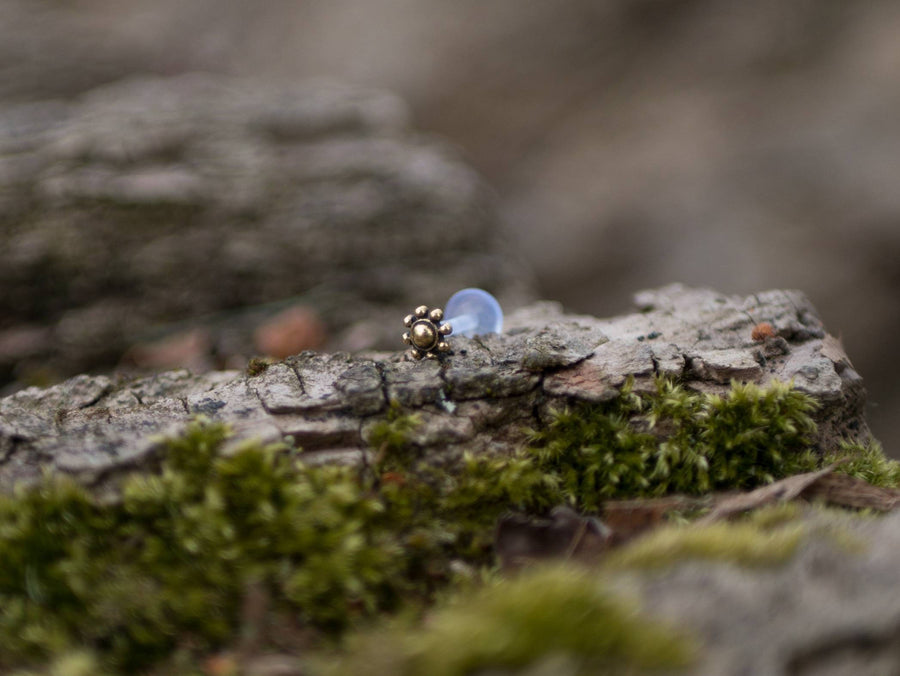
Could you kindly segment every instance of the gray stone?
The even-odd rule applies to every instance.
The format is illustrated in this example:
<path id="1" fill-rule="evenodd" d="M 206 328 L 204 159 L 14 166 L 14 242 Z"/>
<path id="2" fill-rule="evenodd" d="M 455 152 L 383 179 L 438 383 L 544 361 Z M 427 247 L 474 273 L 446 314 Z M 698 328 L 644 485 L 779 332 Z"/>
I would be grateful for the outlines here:
<path id="1" fill-rule="evenodd" d="M 133 78 L 94 89 L 67 103 L 52 101 L 0 107 L 0 285 L 5 290 L 0 299 L 0 378 L 25 377 L 39 369 L 65 375 L 116 364 L 128 347 L 200 327 L 218 359 L 257 353 L 253 328 L 293 303 L 312 308 L 328 327 L 329 348 L 352 342 L 354 349 L 392 346 L 404 315 L 427 298 L 444 299 L 463 285 L 483 286 L 514 303 L 530 297 L 528 270 L 501 245 L 493 198 L 478 176 L 448 148 L 411 130 L 405 105 L 391 94 L 326 83 L 271 82 L 195 74 L 169 78 Z"/>

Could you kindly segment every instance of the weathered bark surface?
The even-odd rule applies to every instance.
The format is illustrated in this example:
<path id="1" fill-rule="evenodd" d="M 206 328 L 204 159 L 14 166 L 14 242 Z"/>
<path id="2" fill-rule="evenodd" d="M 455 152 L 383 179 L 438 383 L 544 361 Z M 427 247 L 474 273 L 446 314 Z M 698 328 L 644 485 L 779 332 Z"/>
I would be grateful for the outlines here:
<path id="1" fill-rule="evenodd" d="M 0 384 L 40 370 L 69 376 L 89 370 L 109 370 L 131 344 L 159 337 L 160 325 L 175 325 L 173 332 L 201 325 L 214 334 L 212 352 L 253 356 L 252 327 L 281 301 L 308 305 L 328 324 L 332 349 L 385 348 L 394 342 L 382 333 L 384 318 L 423 302 L 435 304 L 465 285 L 483 286 L 516 303 L 530 297 L 528 272 L 502 243 L 492 195 L 480 178 L 444 145 L 411 129 L 405 105 L 392 94 L 324 83 L 270 83 L 205 75 L 188 75 L 171 78 L 136 78 L 95 89 L 74 100 L 0 105 L 0 330 Z M 256 315 L 241 321 L 239 310 L 256 307 Z"/>
<path id="2" fill-rule="evenodd" d="M 554 303 L 539 303 L 509 314 L 504 333 L 472 339 L 452 338 L 453 353 L 441 360 L 403 361 L 400 341 L 401 317 L 396 320 L 398 352 L 364 355 L 304 353 L 276 364 L 254 377 L 233 370 L 196 375 L 180 370 L 137 380 L 82 375 L 48 389 L 30 388 L 0 400 L 0 485 L 37 478 L 44 467 L 95 483 L 152 460 L 159 445 L 156 434 L 176 431 L 198 413 L 233 425 L 238 440 L 254 437 L 268 441 L 291 438 L 315 461 L 355 461 L 365 452 L 372 426 L 386 415 L 390 401 L 419 413 L 423 423 L 412 432 L 412 439 L 425 449 L 447 454 L 459 449 L 504 451 L 522 443 L 525 428 L 537 425 L 549 409 L 577 400 L 600 402 L 615 397 L 628 376 L 635 376 L 637 388 L 652 387 L 655 373 L 674 375 L 695 389 L 724 392 L 732 379 L 764 383 L 773 379 L 790 381 L 819 400 L 819 445 L 830 448 L 837 438 L 866 436 L 863 383 L 834 339 L 828 336 L 809 301 L 799 292 L 773 290 L 742 299 L 676 285 L 636 295 L 639 312 L 608 319 L 563 314 Z M 769 321 L 779 334 L 763 343 L 750 339 L 755 321 Z"/>

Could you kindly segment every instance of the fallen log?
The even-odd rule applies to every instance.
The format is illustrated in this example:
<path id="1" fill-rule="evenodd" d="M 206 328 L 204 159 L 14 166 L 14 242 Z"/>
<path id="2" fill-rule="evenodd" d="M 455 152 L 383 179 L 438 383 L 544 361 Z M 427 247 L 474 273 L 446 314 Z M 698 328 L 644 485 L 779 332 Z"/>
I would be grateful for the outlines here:
<path id="1" fill-rule="evenodd" d="M 143 465 L 155 466 L 162 433 L 176 433 L 198 414 L 230 424 L 236 442 L 253 437 L 267 442 L 282 440 L 303 448 L 309 462 L 362 462 L 374 427 L 396 408 L 417 413 L 420 421 L 408 439 L 425 453 L 452 453 L 459 450 L 509 452 L 523 445 L 527 429 L 541 426 L 549 412 L 575 402 L 603 402 L 616 398 L 627 381 L 638 391 L 653 389 L 656 376 L 673 377 L 690 390 L 725 394 L 733 380 L 762 384 L 786 381 L 817 400 L 815 449 L 832 450 L 840 440 L 867 441 L 863 384 L 837 340 L 828 334 L 811 303 L 801 292 L 773 290 L 741 298 L 674 285 L 635 295 L 636 312 L 606 319 L 564 313 L 556 303 L 538 303 L 509 313 L 503 334 L 451 339 L 453 352 L 439 360 L 405 361 L 399 337 L 402 317 L 397 319 L 398 347 L 397 353 L 325 354 L 306 352 L 271 365 L 259 372 L 223 371 L 195 374 L 180 370 L 137 379 L 113 375 L 81 375 L 49 388 L 28 388 L 0 400 L 0 486 L 37 479 L 45 471 L 66 473 L 91 486 Z M 772 324 L 774 335 L 759 336 L 758 323 Z"/>

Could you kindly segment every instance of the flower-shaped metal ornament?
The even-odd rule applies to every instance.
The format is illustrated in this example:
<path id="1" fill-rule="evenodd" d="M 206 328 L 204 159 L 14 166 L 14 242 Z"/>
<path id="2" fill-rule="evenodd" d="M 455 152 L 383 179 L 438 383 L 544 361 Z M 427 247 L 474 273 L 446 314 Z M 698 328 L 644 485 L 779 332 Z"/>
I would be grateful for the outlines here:
<path id="1" fill-rule="evenodd" d="M 409 330 L 403 334 L 402 338 L 405 343 L 411 346 L 407 353 L 409 357 L 418 360 L 424 357 L 431 358 L 436 358 L 439 353 L 445 353 L 450 351 L 450 344 L 443 338 L 452 333 L 452 326 L 448 323 L 441 323 L 444 315 L 443 310 L 439 308 L 430 309 L 424 305 L 416 308 L 413 314 L 407 315 L 404 319 L 404 324 Z"/>

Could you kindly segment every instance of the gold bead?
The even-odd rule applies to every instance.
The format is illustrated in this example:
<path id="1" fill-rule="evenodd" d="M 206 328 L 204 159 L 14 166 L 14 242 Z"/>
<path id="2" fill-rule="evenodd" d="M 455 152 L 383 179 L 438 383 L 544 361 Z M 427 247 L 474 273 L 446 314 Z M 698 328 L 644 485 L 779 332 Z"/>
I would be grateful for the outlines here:
<path id="1" fill-rule="evenodd" d="M 439 308 L 430 309 L 425 304 L 416 308 L 413 313 L 404 317 L 404 325 L 410 329 L 402 334 L 402 341 L 413 348 L 406 353 L 408 358 L 418 360 L 424 358 L 437 358 L 438 354 L 451 351 L 450 345 L 442 338 L 452 332 L 452 328 L 449 323 L 441 324 L 444 314 L 443 310 Z"/>
<path id="2" fill-rule="evenodd" d="M 411 336 L 412 344 L 418 349 L 427 351 L 433 349 L 439 340 L 439 336 L 435 326 L 430 322 L 426 320 L 421 320 L 414 323 L 411 332 Z"/>

